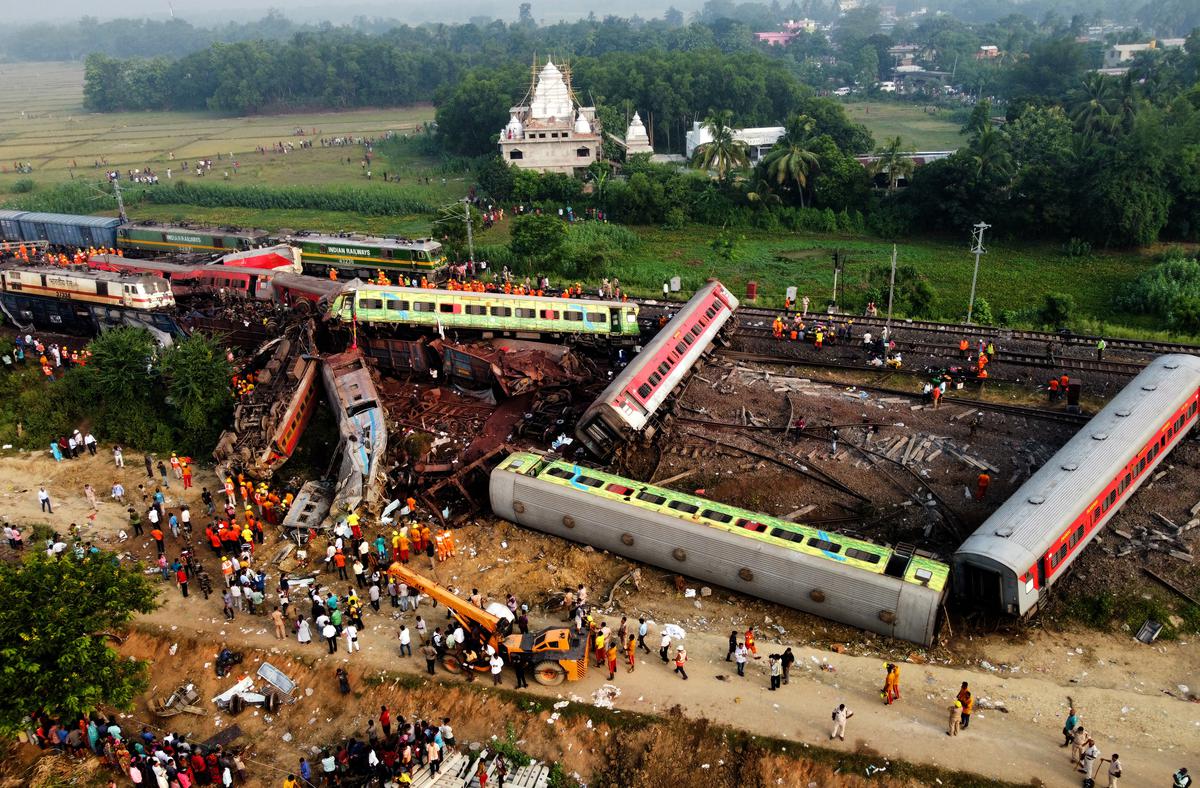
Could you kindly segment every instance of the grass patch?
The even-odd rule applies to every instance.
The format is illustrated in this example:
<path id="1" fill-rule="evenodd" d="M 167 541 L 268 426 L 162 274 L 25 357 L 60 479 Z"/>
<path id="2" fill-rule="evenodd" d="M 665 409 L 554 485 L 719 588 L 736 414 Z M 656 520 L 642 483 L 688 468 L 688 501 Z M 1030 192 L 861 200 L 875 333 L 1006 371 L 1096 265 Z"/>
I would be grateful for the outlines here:
<path id="1" fill-rule="evenodd" d="M 1118 629 L 1131 634 L 1136 633 L 1146 620 L 1154 620 L 1164 625 L 1159 640 L 1174 640 L 1183 635 L 1191 636 L 1200 632 L 1200 608 L 1174 596 L 1154 586 L 1148 584 L 1137 592 L 1119 593 L 1104 591 L 1097 594 L 1076 593 L 1065 599 L 1055 610 L 1056 615 L 1078 622 L 1090 628 L 1102 631 Z"/>
<path id="2" fill-rule="evenodd" d="M 900 136 L 908 147 L 921 151 L 944 150 L 955 150 L 964 144 L 964 138 L 959 132 L 961 124 L 953 119 L 950 110 L 933 107 L 928 108 L 908 103 L 881 101 L 846 101 L 843 106 L 852 121 L 866 126 L 878 146 L 891 137 Z"/>

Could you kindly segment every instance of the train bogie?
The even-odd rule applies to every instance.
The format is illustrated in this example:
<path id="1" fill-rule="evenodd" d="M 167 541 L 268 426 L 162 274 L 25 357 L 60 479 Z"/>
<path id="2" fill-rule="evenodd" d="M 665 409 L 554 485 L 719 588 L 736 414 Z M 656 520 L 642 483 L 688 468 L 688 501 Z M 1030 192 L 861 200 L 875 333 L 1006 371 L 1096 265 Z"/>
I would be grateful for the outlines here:
<path id="1" fill-rule="evenodd" d="M 976 530 L 956 551 L 953 564 L 956 594 L 975 605 L 1019 616 L 1029 616 L 1042 606 L 1051 587 L 1058 582 L 1129 497 L 1146 481 L 1163 458 L 1198 423 L 1200 402 L 1200 357 L 1169 354 L 1153 361 Z"/>
<path id="2" fill-rule="evenodd" d="M 940 563 L 825 532 L 807 534 L 808 529 L 699 499 L 529 454 L 517 454 L 491 472 L 490 497 L 494 514 L 516 523 L 734 590 L 878 633 L 927 645 L 934 641 L 949 568 Z M 736 528 L 682 514 L 697 505 L 713 507 L 712 517 L 736 519 L 738 514 L 757 518 Z M 670 500 L 657 510 L 638 505 L 638 495 Z M 779 525 L 788 528 L 786 540 L 774 541 Z M 631 495 L 612 494 L 614 488 Z M 813 541 L 824 549 L 812 549 Z"/>
<path id="3" fill-rule="evenodd" d="M 636 434 L 650 435 L 648 428 L 662 405 L 706 353 L 730 319 L 739 302 L 720 282 L 712 281 L 699 290 L 659 332 L 612 382 L 582 416 L 576 428 L 576 437 L 596 457 L 608 457 L 619 441 L 632 439 Z"/>

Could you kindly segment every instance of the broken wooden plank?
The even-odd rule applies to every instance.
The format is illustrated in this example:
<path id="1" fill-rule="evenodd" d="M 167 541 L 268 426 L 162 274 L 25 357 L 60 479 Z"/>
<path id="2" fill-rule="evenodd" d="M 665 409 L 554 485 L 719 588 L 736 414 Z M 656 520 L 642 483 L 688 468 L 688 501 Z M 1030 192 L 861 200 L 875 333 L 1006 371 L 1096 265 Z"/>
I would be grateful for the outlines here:
<path id="1" fill-rule="evenodd" d="M 1167 517 L 1158 512 L 1151 512 L 1152 516 L 1156 518 L 1171 529 L 1174 533 L 1179 533 L 1181 529 Z"/>
<path id="2" fill-rule="evenodd" d="M 781 519 L 788 521 L 795 521 L 795 519 L 804 515 L 816 508 L 816 504 L 807 504 L 783 516 Z"/>
<path id="3" fill-rule="evenodd" d="M 1200 502 L 1196 503 L 1189 511 L 1189 515 L 1192 517 L 1196 517 L 1200 512 Z"/>
<path id="4" fill-rule="evenodd" d="M 674 475 L 665 479 L 658 481 L 652 483 L 658 486 L 665 486 L 692 475 L 697 472 L 698 469 L 693 468 Z"/>
<path id="5" fill-rule="evenodd" d="M 1200 602 L 1183 591 L 1170 581 L 1150 569 L 1146 567 L 1142 567 L 1142 571 L 1150 577 L 1178 595 L 1193 605 L 1200 606 Z"/>
<path id="6" fill-rule="evenodd" d="M 926 457 L 925 462 L 930 463 L 937 458 L 943 453 L 942 449 L 937 449 L 932 452 Z"/>

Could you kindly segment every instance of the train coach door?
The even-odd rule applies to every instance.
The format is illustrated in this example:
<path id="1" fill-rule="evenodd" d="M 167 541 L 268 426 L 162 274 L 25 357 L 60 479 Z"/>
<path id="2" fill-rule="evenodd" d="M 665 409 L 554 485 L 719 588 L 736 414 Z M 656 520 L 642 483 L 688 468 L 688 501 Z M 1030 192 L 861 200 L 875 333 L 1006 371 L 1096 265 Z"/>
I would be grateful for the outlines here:
<path id="1" fill-rule="evenodd" d="M 610 333 L 619 334 L 622 330 L 622 312 L 621 308 L 618 307 L 609 309 Z"/>

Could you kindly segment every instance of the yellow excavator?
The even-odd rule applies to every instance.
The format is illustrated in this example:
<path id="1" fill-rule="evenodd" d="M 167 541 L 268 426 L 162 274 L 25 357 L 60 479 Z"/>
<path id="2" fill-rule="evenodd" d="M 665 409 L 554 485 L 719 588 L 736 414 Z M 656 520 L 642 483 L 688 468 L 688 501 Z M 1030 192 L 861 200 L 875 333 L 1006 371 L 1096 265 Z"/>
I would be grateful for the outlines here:
<path id="1" fill-rule="evenodd" d="M 494 613 L 480 608 L 454 594 L 444 587 L 397 562 L 388 567 L 388 574 L 445 606 L 466 631 L 483 643 L 511 656 L 527 660 L 534 678 L 540 684 L 554 686 L 583 678 L 587 673 L 590 638 L 578 635 L 568 627 L 551 627 L 535 633 L 513 633 L 513 620 L 507 607 L 498 604 Z M 487 670 L 487 665 L 464 666 L 456 653 L 447 651 L 441 662 L 448 671 L 458 673 L 464 669 Z"/>

